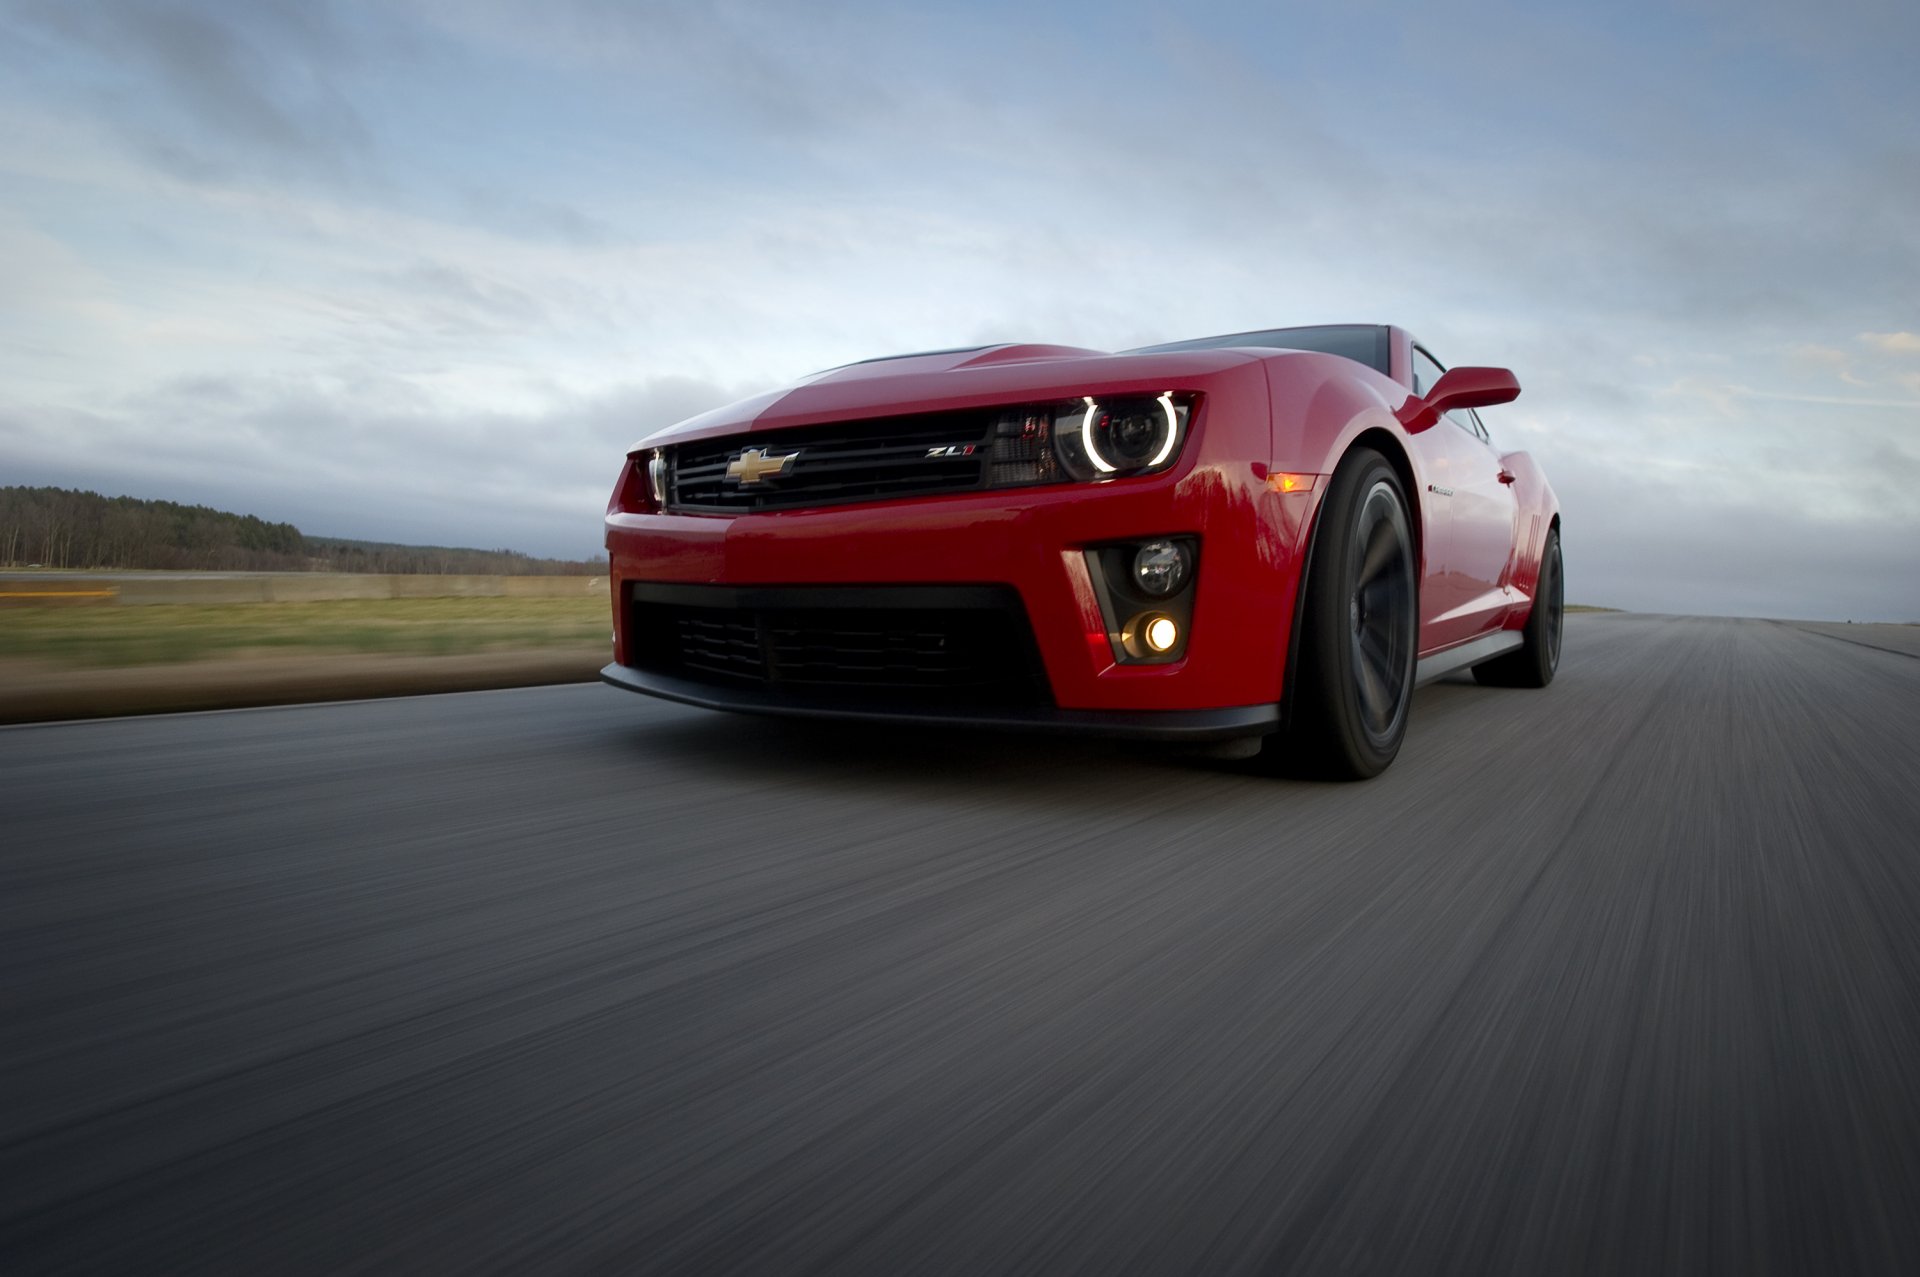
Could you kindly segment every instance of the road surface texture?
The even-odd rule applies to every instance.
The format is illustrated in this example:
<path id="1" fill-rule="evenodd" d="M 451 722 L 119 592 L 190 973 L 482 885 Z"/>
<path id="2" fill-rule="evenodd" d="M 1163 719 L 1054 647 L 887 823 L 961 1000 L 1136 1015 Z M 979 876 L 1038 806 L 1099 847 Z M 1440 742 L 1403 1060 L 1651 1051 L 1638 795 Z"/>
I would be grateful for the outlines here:
<path id="1" fill-rule="evenodd" d="M 1916 1273 L 1920 1258 L 1920 658 L 1868 628 L 1629 616 L 1572 617 L 1561 679 L 1545 692 L 1486 690 L 1456 679 L 1420 691 L 1407 747 L 1385 777 L 1356 786 L 1284 782 L 1119 744 L 841 729 L 715 715 L 585 686 L 2 730 L 0 1265 L 7 1273 L 388 1271 L 1803 1273 Z"/>

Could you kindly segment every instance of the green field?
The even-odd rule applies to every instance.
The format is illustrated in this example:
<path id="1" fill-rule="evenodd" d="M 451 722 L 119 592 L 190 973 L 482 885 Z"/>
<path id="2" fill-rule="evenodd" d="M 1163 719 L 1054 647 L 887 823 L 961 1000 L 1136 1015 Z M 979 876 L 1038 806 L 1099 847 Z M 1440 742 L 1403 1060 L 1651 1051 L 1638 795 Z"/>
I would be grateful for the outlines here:
<path id="1" fill-rule="evenodd" d="M 14 606 L 0 610 L 0 659 L 31 659 L 91 668 L 175 663 L 252 654 L 275 655 L 362 653 L 449 655 L 496 649 L 525 649 L 609 643 L 611 624 L 607 599 L 599 595 L 576 598 L 454 598 L 194 605 L 112 606 Z"/>

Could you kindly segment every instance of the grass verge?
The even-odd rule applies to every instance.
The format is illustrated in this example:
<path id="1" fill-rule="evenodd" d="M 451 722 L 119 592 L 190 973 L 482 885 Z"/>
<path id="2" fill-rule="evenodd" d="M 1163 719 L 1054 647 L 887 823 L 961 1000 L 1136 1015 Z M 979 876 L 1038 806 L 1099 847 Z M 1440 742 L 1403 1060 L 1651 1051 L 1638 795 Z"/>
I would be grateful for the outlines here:
<path id="1" fill-rule="evenodd" d="M 246 656 L 381 654 L 401 656 L 451 656 L 506 649 L 523 650 L 605 643 L 612 626 L 607 600 L 603 595 L 577 598 L 454 598 L 192 605 L 60 607 L 19 605 L 0 611 L 0 659 L 33 660 L 70 668 L 108 668 L 179 663 Z"/>

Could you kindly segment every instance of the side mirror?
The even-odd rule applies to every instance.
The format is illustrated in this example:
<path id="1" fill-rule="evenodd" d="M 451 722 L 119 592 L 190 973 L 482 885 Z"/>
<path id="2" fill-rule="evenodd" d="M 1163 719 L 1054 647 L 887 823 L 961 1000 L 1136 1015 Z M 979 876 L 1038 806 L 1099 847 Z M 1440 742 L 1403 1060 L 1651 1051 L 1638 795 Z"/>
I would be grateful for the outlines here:
<path id="1" fill-rule="evenodd" d="M 1418 433 L 1431 427 L 1448 411 L 1507 403 L 1518 397 L 1521 388 L 1513 373 L 1505 368 L 1461 366 L 1446 371 L 1423 399 L 1417 396 L 1410 397 L 1396 414 L 1409 433 Z"/>

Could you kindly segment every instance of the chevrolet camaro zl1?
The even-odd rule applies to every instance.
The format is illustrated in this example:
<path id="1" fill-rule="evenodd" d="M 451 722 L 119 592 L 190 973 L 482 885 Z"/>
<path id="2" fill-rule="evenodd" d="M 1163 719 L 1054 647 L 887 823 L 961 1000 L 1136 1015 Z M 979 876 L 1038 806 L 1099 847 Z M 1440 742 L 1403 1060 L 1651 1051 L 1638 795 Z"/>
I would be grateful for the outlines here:
<path id="1" fill-rule="evenodd" d="M 1444 366 L 1402 328 L 1342 324 L 1248 332 L 1111 353 L 1059 346 L 1003 345 L 906 355 L 843 366 L 668 427 L 630 452 L 605 516 L 614 609 L 614 657 L 602 677 L 620 687 L 698 706 L 778 714 L 1052 729 L 1169 740 L 1250 742 L 1276 766 L 1356 779 L 1380 773 L 1400 749 L 1416 684 L 1470 667 L 1482 684 L 1546 686 L 1558 665 L 1563 613 L 1558 501 L 1527 453 L 1501 453 L 1474 409 L 1514 400 L 1520 386 L 1506 369 Z"/>

